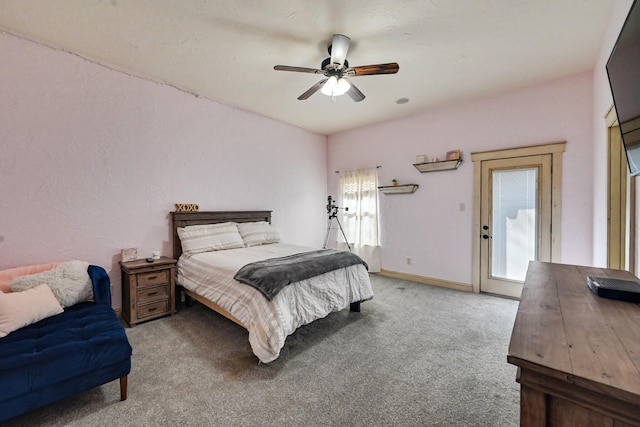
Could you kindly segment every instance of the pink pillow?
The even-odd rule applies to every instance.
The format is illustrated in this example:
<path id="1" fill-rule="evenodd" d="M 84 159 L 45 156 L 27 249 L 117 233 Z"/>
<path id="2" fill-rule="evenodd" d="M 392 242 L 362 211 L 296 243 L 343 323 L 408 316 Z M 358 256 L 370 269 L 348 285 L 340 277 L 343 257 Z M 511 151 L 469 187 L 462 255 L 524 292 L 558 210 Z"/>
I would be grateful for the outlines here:
<path id="1" fill-rule="evenodd" d="M 21 292 L 6 293 L 0 292 L 0 338 L 1 338 L 16 330 L 51 316 L 62 313 L 63 309 L 55 297 L 48 285 L 44 284 Z"/>
<path id="2" fill-rule="evenodd" d="M 12 280 L 16 277 L 34 274 L 51 270 L 63 263 L 61 262 L 54 262 L 52 263 L 18 267 L 0 271 L 0 291 L 6 293 L 10 293 L 12 290 L 9 285 Z M 85 262 L 85 267 L 89 264 Z"/>
<path id="3" fill-rule="evenodd" d="M 12 279 L 16 277 L 21 276 L 28 275 L 50 270 L 56 267 L 60 263 L 49 263 L 47 264 L 35 265 L 19 267 L 9 269 L 0 271 L 0 291 L 7 293 L 12 292 L 12 291 L 9 285 Z"/>

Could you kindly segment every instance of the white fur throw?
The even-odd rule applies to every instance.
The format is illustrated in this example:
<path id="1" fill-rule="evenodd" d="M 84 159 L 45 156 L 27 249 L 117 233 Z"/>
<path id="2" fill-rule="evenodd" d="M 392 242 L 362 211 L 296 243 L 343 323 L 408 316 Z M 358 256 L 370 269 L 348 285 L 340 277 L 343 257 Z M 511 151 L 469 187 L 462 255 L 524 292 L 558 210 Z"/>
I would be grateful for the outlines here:
<path id="1" fill-rule="evenodd" d="M 29 275 L 16 277 L 11 281 L 10 286 L 13 292 L 17 292 L 32 288 L 44 283 L 48 285 L 62 307 L 68 307 L 80 302 L 86 301 L 93 298 L 93 289 L 91 280 L 88 274 L 84 263 L 80 261 L 70 261 L 61 264 L 55 268 L 51 270 Z"/>

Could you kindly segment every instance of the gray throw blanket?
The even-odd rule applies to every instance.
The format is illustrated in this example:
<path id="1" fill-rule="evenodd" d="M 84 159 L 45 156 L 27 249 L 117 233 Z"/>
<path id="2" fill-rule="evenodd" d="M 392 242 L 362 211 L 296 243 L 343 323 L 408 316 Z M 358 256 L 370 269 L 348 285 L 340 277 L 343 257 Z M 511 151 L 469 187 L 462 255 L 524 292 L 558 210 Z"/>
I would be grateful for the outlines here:
<path id="1" fill-rule="evenodd" d="M 234 279 L 258 289 L 270 300 L 283 288 L 291 283 L 306 279 L 338 269 L 362 263 L 368 269 L 367 264 L 358 256 L 350 252 L 327 249 L 285 256 L 280 258 L 273 258 L 248 264 L 241 268 L 235 275 Z"/>

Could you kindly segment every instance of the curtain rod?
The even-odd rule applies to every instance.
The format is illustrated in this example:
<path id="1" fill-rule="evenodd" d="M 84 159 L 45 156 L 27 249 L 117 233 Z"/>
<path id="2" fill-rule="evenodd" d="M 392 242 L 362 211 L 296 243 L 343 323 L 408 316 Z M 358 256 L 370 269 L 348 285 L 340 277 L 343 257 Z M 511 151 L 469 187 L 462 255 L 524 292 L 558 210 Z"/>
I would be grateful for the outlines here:
<path id="1" fill-rule="evenodd" d="M 381 168 L 383 166 L 379 165 L 374 167 L 378 168 Z M 341 172 L 336 170 L 335 173 L 339 173 Z"/>

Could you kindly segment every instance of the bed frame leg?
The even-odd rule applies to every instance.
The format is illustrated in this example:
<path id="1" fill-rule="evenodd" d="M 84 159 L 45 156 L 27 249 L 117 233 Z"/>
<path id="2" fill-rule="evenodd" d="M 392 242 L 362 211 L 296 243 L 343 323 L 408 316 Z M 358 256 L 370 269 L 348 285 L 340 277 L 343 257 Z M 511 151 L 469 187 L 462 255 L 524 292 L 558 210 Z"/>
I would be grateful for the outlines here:
<path id="1" fill-rule="evenodd" d="M 361 301 L 357 301 L 357 302 L 350 303 L 350 311 L 355 312 L 360 312 L 360 307 Z"/>
<path id="2" fill-rule="evenodd" d="M 185 293 L 185 303 L 187 307 L 192 307 L 194 305 L 194 301 L 193 298 Z"/>
<path id="3" fill-rule="evenodd" d="M 184 292 L 183 287 L 177 284 L 176 289 L 176 298 L 178 303 L 182 305 L 182 297 L 184 294 L 184 302 L 187 307 L 189 307 L 193 306 L 194 302 L 193 298 L 192 298 Z"/>

